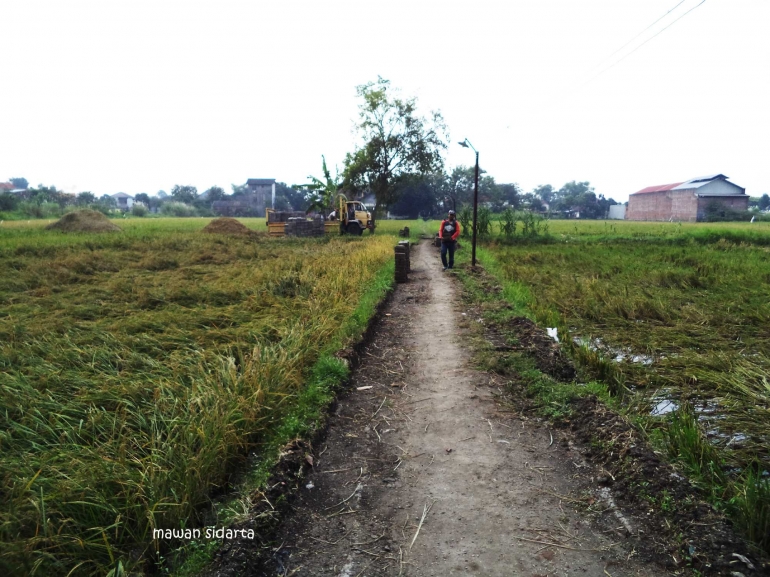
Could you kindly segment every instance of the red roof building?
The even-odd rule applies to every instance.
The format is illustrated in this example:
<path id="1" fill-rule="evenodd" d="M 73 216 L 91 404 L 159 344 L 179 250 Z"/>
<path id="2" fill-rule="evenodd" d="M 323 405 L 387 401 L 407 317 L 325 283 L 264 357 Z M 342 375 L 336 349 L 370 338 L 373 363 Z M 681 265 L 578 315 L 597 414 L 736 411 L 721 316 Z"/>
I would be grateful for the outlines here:
<path id="1" fill-rule="evenodd" d="M 732 210 L 748 210 L 749 196 L 745 194 L 745 189 L 728 181 L 726 175 L 716 174 L 688 180 L 684 182 L 646 187 L 630 195 L 626 215 L 626 220 L 670 221 L 674 220 L 695 222 L 705 219 L 707 206 L 717 202 Z"/>

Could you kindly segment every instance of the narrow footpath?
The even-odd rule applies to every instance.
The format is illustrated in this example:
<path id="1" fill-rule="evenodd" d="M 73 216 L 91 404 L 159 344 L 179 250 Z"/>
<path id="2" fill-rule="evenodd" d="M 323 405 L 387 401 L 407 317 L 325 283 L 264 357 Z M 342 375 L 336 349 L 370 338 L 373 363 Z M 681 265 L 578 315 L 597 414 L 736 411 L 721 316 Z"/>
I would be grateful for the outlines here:
<path id="1" fill-rule="evenodd" d="M 576 510 L 570 496 L 578 487 L 577 472 L 585 465 L 579 452 L 544 425 L 521 419 L 498 403 L 499 384 L 487 373 L 474 369 L 461 324 L 464 311 L 458 297 L 459 281 L 441 270 L 437 249 L 424 242 L 413 248 L 411 281 L 397 288 L 353 378 L 353 389 L 339 401 L 324 442 L 316 451 L 313 470 L 302 480 L 299 494 L 259 568 L 245 562 L 238 570 L 221 565 L 217 575 L 252 574 L 337 577 L 482 575 L 535 577 L 668 575 L 663 568 L 640 561 L 626 539 L 629 520 L 609 515 L 607 527 Z"/>

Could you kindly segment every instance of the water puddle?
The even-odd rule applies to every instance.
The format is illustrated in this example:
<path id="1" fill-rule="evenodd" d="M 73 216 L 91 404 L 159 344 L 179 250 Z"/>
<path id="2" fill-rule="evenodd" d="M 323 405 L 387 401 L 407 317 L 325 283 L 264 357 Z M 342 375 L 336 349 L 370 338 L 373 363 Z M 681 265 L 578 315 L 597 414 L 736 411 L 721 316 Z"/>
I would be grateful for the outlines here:
<path id="1" fill-rule="evenodd" d="M 583 337 L 573 337 L 573 342 L 579 346 L 584 346 L 592 351 L 601 353 L 612 358 L 615 363 L 627 362 L 649 366 L 655 362 L 652 356 L 634 353 L 631 349 L 615 347 L 609 345 L 603 342 L 601 338 L 597 337 L 591 339 L 587 339 Z M 551 329 L 548 329 L 549 334 Z"/>
<path id="2" fill-rule="evenodd" d="M 680 405 L 671 399 L 663 399 L 656 402 L 650 412 L 650 416 L 658 416 L 667 414 L 672 412 L 678 410 L 679 406 Z"/>

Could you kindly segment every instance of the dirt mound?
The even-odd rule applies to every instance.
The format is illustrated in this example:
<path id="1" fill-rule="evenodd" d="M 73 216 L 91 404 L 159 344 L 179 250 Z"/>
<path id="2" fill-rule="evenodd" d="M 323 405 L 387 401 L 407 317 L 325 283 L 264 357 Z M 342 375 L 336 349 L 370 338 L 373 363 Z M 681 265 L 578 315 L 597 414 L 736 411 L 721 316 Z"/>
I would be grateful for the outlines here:
<path id="1" fill-rule="evenodd" d="M 236 219 L 227 217 L 222 217 L 212 220 L 203 230 L 203 232 L 215 234 L 236 235 L 242 235 L 247 236 L 256 235 L 257 233 L 248 228 Z"/>
<path id="2" fill-rule="evenodd" d="M 122 229 L 110 221 L 106 216 L 99 212 L 86 209 L 65 214 L 62 218 L 55 222 L 46 226 L 46 230 L 59 230 L 65 232 L 108 232 L 121 231 Z"/>

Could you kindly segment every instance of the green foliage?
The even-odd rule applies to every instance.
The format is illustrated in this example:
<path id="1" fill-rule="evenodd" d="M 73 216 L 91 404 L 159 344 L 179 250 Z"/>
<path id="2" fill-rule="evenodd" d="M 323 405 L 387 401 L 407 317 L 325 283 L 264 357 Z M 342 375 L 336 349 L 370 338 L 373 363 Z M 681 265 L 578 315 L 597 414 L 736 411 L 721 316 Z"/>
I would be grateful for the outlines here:
<path id="1" fill-rule="evenodd" d="M 8 211 L 8 212 L 16 210 L 19 203 L 19 199 L 16 195 L 8 193 L 0 194 L 0 211 Z"/>
<path id="2" fill-rule="evenodd" d="M 560 340 L 587 376 L 600 379 L 614 392 L 627 391 L 619 402 L 630 411 L 642 410 L 635 416 L 669 457 L 682 465 L 692 479 L 701 485 L 714 505 L 725 510 L 748 537 L 769 550 L 770 491 L 761 471 L 767 471 L 770 457 L 765 439 L 770 438 L 770 388 L 767 377 L 770 366 L 770 339 L 765 328 L 770 324 L 770 306 L 765 295 L 770 273 L 765 247 L 770 243 L 770 226 L 764 223 L 729 225 L 637 223 L 602 223 L 554 221 L 554 235 L 544 244 L 493 245 L 478 252 L 483 266 L 502 280 L 503 294 L 522 313 L 533 315 L 545 325 L 558 328 Z M 650 396 L 659 389 L 669 398 L 694 400 L 692 404 L 664 419 L 649 416 Z M 746 437 L 732 443 L 733 434 L 740 432 Z M 696 412 L 709 399 L 711 409 Z M 702 432 L 705 426 L 712 430 L 711 439 Z"/>
<path id="3" fill-rule="evenodd" d="M 171 192 L 171 198 L 175 201 L 187 204 L 192 204 L 197 200 L 198 196 L 197 188 L 190 185 L 174 185 Z"/>
<path id="4" fill-rule="evenodd" d="M 140 193 L 134 196 L 135 203 L 136 202 L 141 203 L 148 207 L 150 207 L 152 202 L 149 195 L 146 193 Z"/>
<path id="5" fill-rule="evenodd" d="M 132 205 L 131 214 L 136 217 L 144 217 L 149 213 L 149 209 L 144 204 L 136 203 Z"/>
<path id="6" fill-rule="evenodd" d="M 766 193 L 761 196 L 759 201 L 758 206 L 759 209 L 764 211 L 770 209 L 770 196 Z"/>
<path id="7" fill-rule="evenodd" d="M 90 206 L 96 202 L 96 198 L 94 194 L 90 192 L 80 192 L 76 198 L 76 205 L 84 207 Z"/>
<path id="8" fill-rule="evenodd" d="M 403 99 L 394 95 L 388 80 L 378 77 L 377 81 L 358 86 L 357 93 L 362 102 L 359 107 L 359 121 L 357 129 L 362 141 L 353 153 L 348 153 L 345 160 L 344 177 L 344 187 L 356 190 L 371 190 L 376 196 L 378 206 L 389 207 L 397 200 L 397 191 L 393 184 L 403 174 L 428 174 L 439 171 L 443 166 L 442 152 L 446 148 L 448 139 L 443 118 L 439 112 L 432 112 L 428 119 L 418 115 L 416 98 Z"/>
<path id="9" fill-rule="evenodd" d="M 17 189 L 27 189 L 29 184 L 26 178 L 20 177 L 14 177 L 9 179 L 9 182 Z"/>
<path id="10" fill-rule="evenodd" d="M 322 166 L 323 180 L 309 174 L 308 178 L 311 182 L 307 184 L 297 185 L 292 185 L 292 188 L 306 191 L 305 200 L 307 210 L 315 210 L 325 212 L 334 208 L 334 200 L 342 185 L 339 174 L 333 179 L 328 168 L 324 155 L 322 155 Z"/>
<path id="11" fill-rule="evenodd" d="M 522 235 L 526 237 L 534 237 L 543 234 L 547 234 L 548 230 L 548 221 L 541 215 L 528 211 L 523 211 L 520 215 L 522 223 Z"/>
<path id="12" fill-rule="evenodd" d="M 472 227 L 473 213 L 471 207 L 465 204 L 461 209 L 456 215 L 461 225 L 461 236 L 466 238 L 472 235 Z"/>
<path id="13" fill-rule="evenodd" d="M 607 199 L 601 194 L 597 195 L 589 182 L 570 181 L 562 186 L 558 191 L 549 184 L 537 186 L 532 192 L 525 195 L 530 209 L 539 211 L 544 209 L 543 203 L 549 203 L 549 212 L 555 216 L 565 216 L 569 212 L 574 210 L 579 212 L 581 219 L 593 219 L 605 217 L 611 205 L 618 204 L 612 199 Z"/>
<path id="14" fill-rule="evenodd" d="M 717 200 L 712 200 L 705 206 L 705 221 L 710 222 L 745 221 L 750 221 L 753 217 L 755 218 L 763 216 L 747 210 L 736 210 Z"/>
<path id="15" fill-rule="evenodd" d="M 218 186 L 212 186 L 204 192 L 205 198 L 205 203 L 210 204 L 213 202 L 223 200 L 227 197 L 225 190 Z"/>
<path id="16" fill-rule="evenodd" d="M 502 212 L 500 223 L 501 232 L 506 239 L 512 239 L 516 233 L 517 223 L 517 218 L 515 212 L 509 207 Z"/>
<path id="17" fill-rule="evenodd" d="M 182 202 L 170 201 L 166 201 L 161 206 L 160 210 L 161 214 L 168 216 L 183 217 L 189 217 L 196 216 L 197 214 L 196 208 Z"/>
<path id="18" fill-rule="evenodd" d="M 485 206 L 478 207 L 477 220 L 477 226 L 478 228 L 477 233 L 479 237 L 486 238 L 490 236 L 492 232 L 491 226 L 491 210 Z"/>

